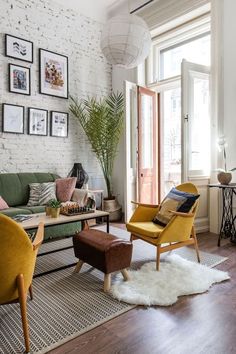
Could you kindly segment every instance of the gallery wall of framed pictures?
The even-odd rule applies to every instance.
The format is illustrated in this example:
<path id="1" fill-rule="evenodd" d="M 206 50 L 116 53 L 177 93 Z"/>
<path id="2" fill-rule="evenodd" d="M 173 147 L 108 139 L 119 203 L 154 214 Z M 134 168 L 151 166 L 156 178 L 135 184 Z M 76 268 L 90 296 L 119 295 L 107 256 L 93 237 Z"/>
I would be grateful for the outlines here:
<path id="1" fill-rule="evenodd" d="M 31 71 L 33 72 L 34 68 L 32 65 L 34 61 L 34 42 L 9 34 L 5 34 L 5 56 L 15 60 L 25 61 L 26 65 L 19 65 L 14 62 L 8 63 L 8 69 L 9 93 L 31 96 Z M 47 50 L 48 49 L 38 48 L 39 58 L 39 65 L 38 69 L 39 75 L 38 79 L 39 87 L 39 94 L 51 96 L 59 98 L 68 99 L 69 91 L 68 57 L 64 55 Z M 68 137 L 69 117 L 68 113 L 55 110 L 50 111 L 50 121 L 48 118 L 48 110 L 42 108 L 28 107 L 27 111 L 28 119 L 27 131 L 29 135 L 47 136 L 49 134 L 54 137 Z M 9 133 L 24 134 L 25 120 L 25 113 L 26 109 L 23 105 L 19 105 L 8 103 L 2 103 L 2 132 Z"/>
<path id="2" fill-rule="evenodd" d="M 48 132 L 50 132 L 50 136 L 55 137 L 61 137 L 65 138 L 68 137 L 69 114 L 65 112 L 50 111 L 50 123 L 48 118 L 49 114 L 48 110 L 34 107 L 28 107 L 27 112 L 28 127 L 27 131 L 29 135 L 44 136 L 48 136 Z M 24 134 L 25 120 L 25 107 L 23 106 L 12 104 L 7 103 L 3 103 L 2 106 L 2 131 L 5 133 L 9 133 Z"/>

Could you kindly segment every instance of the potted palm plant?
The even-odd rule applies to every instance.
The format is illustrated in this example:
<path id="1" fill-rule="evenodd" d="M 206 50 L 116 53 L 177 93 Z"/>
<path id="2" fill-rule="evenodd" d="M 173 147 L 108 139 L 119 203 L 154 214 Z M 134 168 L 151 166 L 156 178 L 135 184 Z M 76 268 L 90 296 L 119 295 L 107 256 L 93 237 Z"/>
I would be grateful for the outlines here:
<path id="1" fill-rule="evenodd" d="M 112 190 L 112 175 L 116 153 L 123 128 L 124 120 L 124 97 L 122 93 L 111 93 L 102 99 L 98 100 L 94 98 L 85 99 L 78 102 L 75 98 L 71 97 L 70 110 L 79 121 L 83 129 L 100 164 L 104 177 L 107 189 L 107 198 L 104 199 L 104 209 L 110 211 L 115 208 L 117 210 L 117 202 Z M 116 206 L 106 208 L 107 201 L 112 201 Z M 120 205 L 119 208 L 121 212 Z"/>

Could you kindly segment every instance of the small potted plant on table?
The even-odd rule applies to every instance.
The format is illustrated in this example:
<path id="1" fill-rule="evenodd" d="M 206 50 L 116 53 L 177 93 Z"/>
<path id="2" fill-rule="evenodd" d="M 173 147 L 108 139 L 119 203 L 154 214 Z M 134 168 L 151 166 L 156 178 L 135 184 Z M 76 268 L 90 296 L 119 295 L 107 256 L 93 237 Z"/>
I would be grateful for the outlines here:
<path id="1" fill-rule="evenodd" d="M 56 199 L 51 199 L 48 203 L 46 209 L 47 207 L 46 211 L 46 215 L 50 215 L 52 218 L 56 218 L 59 217 L 61 205 L 61 202 Z"/>

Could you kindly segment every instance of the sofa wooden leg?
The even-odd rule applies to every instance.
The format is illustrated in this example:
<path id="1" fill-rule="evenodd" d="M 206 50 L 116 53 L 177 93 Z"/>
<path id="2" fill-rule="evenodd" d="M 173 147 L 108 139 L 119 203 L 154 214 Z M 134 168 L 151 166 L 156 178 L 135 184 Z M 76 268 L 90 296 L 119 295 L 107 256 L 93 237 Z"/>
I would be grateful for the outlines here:
<path id="1" fill-rule="evenodd" d="M 25 293 L 24 280 L 23 274 L 21 274 L 17 276 L 17 285 L 19 296 L 20 308 L 21 312 L 22 324 L 24 336 L 26 352 L 28 353 L 30 350 L 30 342 L 28 326 L 27 315 L 27 307 L 26 302 L 27 294 Z"/>
<path id="2" fill-rule="evenodd" d="M 79 260 L 73 272 L 74 273 L 79 273 L 81 269 L 84 262 L 81 260 Z"/>
<path id="3" fill-rule="evenodd" d="M 104 292 L 108 292 L 110 290 L 111 282 L 111 274 L 104 274 Z"/>
<path id="4" fill-rule="evenodd" d="M 123 269 L 122 271 L 121 269 L 121 272 L 125 281 L 131 280 L 130 279 L 130 277 L 128 273 L 127 269 Z"/>
<path id="5" fill-rule="evenodd" d="M 156 249 L 156 270 L 159 271 L 160 265 L 160 245 L 158 245 Z"/>

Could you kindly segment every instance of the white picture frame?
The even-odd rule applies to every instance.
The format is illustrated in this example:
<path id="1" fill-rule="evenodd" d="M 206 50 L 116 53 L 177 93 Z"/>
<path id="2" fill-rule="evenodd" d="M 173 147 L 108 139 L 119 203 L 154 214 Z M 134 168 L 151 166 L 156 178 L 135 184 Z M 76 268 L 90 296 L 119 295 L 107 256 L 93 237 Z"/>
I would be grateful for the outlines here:
<path id="1" fill-rule="evenodd" d="M 39 48 L 39 92 L 46 95 L 68 99 L 68 89 L 69 85 L 68 74 L 68 57 L 51 51 Z"/>
<path id="2" fill-rule="evenodd" d="M 50 135 L 54 137 L 68 137 L 68 122 L 69 114 L 65 112 L 51 111 L 51 124 Z"/>
<path id="3" fill-rule="evenodd" d="M 46 110 L 37 108 L 29 107 L 28 110 L 28 133 L 29 135 L 46 136 L 48 135 L 48 111 Z"/>
<path id="4" fill-rule="evenodd" d="M 33 42 L 14 36 L 13 35 L 5 34 L 5 56 L 12 58 L 13 58 L 31 63 L 33 63 Z"/>
<path id="5" fill-rule="evenodd" d="M 3 103 L 2 106 L 3 117 L 2 124 L 2 131 L 5 133 L 11 133 L 24 134 L 24 106 L 16 105 L 5 103 Z"/>

